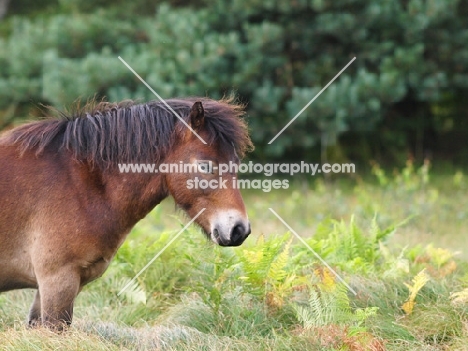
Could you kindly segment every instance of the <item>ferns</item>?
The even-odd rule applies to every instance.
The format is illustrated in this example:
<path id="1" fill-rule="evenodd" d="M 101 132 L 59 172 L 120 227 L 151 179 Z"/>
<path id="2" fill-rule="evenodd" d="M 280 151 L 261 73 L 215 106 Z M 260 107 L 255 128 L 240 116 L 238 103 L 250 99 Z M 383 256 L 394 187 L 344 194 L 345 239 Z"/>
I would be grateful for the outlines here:
<path id="1" fill-rule="evenodd" d="M 284 246 L 282 250 L 277 256 L 271 263 L 269 269 L 267 273 L 267 277 L 273 282 L 280 282 L 284 280 L 288 274 L 285 268 L 290 258 L 290 252 L 291 240 L 289 240 Z"/>
<path id="2" fill-rule="evenodd" d="M 122 293 L 122 297 L 127 301 L 132 304 L 141 303 L 146 304 L 147 298 L 146 293 L 143 286 L 137 281 L 139 280 L 132 281 L 129 279 L 123 278 L 118 286 L 122 289 L 126 287 Z"/>
<path id="3" fill-rule="evenodd" d="M 299 321 L 303 324 L 304 328 L 309 329 L 315 327 L 324 326 L 330 324 L 336 324 L 345 323 L 353 320 L 354 315 L 351 311 L 349 304 L 349 300 L 347 296 L 346 288 L 338 284 L 332 291 L 326 291 L 322 289 L 311 289 L 309 299 L 308 306 L 304 306 L 296 305 L 295 308 Z"/>
<path id="4" fill-rule="evenodd" d="M 266 303 L 271 307 L 282 307 L 284 303 L 284 298 L 291 293 L 294 287 L 303 284 L 308 280 L 304 277 L 297 277 L 295 273 L 296 267 L 291 262 L 291 240 L 289 234 L 282 237 L 265 241 L 263 236 L 260 237 L 255 247 L 236 252 L 244 274 L 239 278 L 245 282 L 244 287 L 246 291 L 255 295 L 265 298 Z"/>
<path id="5" fill-rule="evenodd" d="M 352 216 L 349 225 L 343 221 L 327 220 L 320 224 L 314 237 L 308 240 L 309 245 L 316 251 L 329 263 L 340 267 L 340 268 L 354 273 L 357 272 L 367 273 L 374 272 L 378 266 L 375 264 L 384 262 L 384 254 L 381 250 L 381 243 L 383 242 L 394 233 L 397 226 L 390 226 L 384 229 L 380 228 L 377 222 L 377 218 L 374 216 L 367 234 L 356 223 L 354 216 Z M 306 252 L 306 248 L 299 248 L 297 248 Z"/>
<path id="6" fill-rule="evenodd" d="M 385 245 L 385 240 L 395 232 L 396 225 L 381 229 L 375 217 L 364 230 L 352 216 L 349 222 L 328 220 L 320 225 L 315 236 L 306 240 L 309 246 L 342 275 L 353 276 L 353 286 L 360 292 L 358 297 L 348 295 L 347 288 L 338 282 L 332 272 L 321 264 L 302 243 L 295 243 L 289 233 L 279 237 L 259 237 L 256 243 L 249 243 L 237 248 L 222 248 L 207 244 L 199 233 L 188 235 L 166 250 L 120 297 L 117 301 L 126 312 L 144 320 L 146 311 L 152 308 L 165 309 L 170 298 L 180 299 L 183 309 L 167 309 L 166 319 L 207 332 L 216 331 L 217 335 L 235 335 L 242 337 L 246 330 L 255 330 L 256 335 L 268 336 L 288 328 L 309 337 L 325 349 L 362 350 L 367 349 L 384 350 L 382 341 L 368 329 L 368 320 L 379 312 L 378 305 L 382 318 L 388 306 L 367 299 L 373 294 L 356 284 L 361 277 L 391 281 L 399 292 L 391 302 L 392 306 L 402 306 L 398 313 L 412 313 L 420 290 L 427 282 L 428 277 L 446 277 L 456 266 L 451 252 L 431 247 L 406 249 L 396 252 Z M 170 233 L 162 233 L 156 238 L 140 233 L 138 241 L 128 240 L 122 247 L 103 281 L 114 299 L 119 290 L 172 238 Z M 453 304 L 462 304 L 468 300 L 466 290 L 452 295 Z M 407 296 L 403 285 L 409 274 L 423 270 L 414 279 Z"/>
<path id="7" fill-rule="evenodd" d="M 382 340 L 371 335 L 363 324 L 368 318 L 377 314 L 378 308 L 374 307 L 353 310 L 345 287 L 340 284 L 336 284 L 332 277 L 331 273 L 324 269 L 321 273 L 322 281 L 315 286 L 310 287 L 309 298 L 306 304 L 301 305 L 299 304 L 294 305 L 296 316 L 304 329 L 303 333 L 312 333 L 313 337 L 318 340 L 323 349 L 356 350 L 384 350 L 384 344 Z"/>
<path id="8" fill-rule="evenodd" d="M 277 276 L 284 274 L 283 268 L 278 265 L 275 267 L 276 271 L 274 272 L 270 272 L 273 263 L 281 251 L 285 237 L 278 239 L 270 240 L 265 243 L 264 237 L 260 236 L 255 247 L 236 252 L 241 263 L 243 271 L 246 275 L 241 277 L 246 283 L 246 286 L 249 286 L 251 292 L 257 294 L 262 292 L 267 282 L 270 275 Z"/>
<path id="9" fill-rule="evenodd" d="M 307 305 L 296 304 L 294 307 L 298 319 L 302 324 L 305 329 L 321 327 L 332 324 L 341 325 L 346 324 L 350 324 L 356 327 L 360 327 L 363 322 L 371 316 L 375 315 L 378 309 L 373 307 L 362 309 L 352 310 L 346 287 L 334 281 L 330 272 L 324 268 L 322 275 L 322 281 L 315 286 L 310 287 L 309 297 Z"/>
<path id="10" fill-rule="evenodd" d="M 430 279 L 424 268 L 423 270 L 414 277 L 412 281 L 414 285 L 405 284 L 409 291 L 409 296 L 407 301 L 402 305 L 402 309 L 404 310 L 406 314 L 412 314 L 415 304 L 415 300 L 418 293 L 426 284 Z"/>

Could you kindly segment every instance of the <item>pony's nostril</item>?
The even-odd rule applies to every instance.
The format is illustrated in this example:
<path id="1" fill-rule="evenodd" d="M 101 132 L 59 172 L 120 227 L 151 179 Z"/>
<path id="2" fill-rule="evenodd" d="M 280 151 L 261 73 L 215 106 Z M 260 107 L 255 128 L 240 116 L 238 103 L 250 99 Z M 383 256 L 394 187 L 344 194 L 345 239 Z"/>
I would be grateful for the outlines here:
<path id="1" fill-rule="evenodd" d="M 212 231 L 212 237 L 219 245 L 224 246 L 228 246 L 230 241 L 229 239 L 225 239 L 220 233 L 217 227 Z"/>
<path id="2" fill-rule="evenodd" d="M 213 231 L 214 238 L 217 240 L 219 240 L 219 234 L 218 229 L 215 228 Z"/>
<path id="3" fill-rule="evenodd" d="M 236 225 L 233 229 L 231 235 L 231 240 L 232 242 L 236 242 L 242 237 L 244 230 L 243 226 L 241 225 Z"/>
<path id="4" fill-rule="evenodd" d="M 248 228 L 247 228 L 242 224 L 237 224 L 232 230 L 231 234 L 230 239 L 232 245 L 240 245 L 250 233 L 250 223 Z"/>

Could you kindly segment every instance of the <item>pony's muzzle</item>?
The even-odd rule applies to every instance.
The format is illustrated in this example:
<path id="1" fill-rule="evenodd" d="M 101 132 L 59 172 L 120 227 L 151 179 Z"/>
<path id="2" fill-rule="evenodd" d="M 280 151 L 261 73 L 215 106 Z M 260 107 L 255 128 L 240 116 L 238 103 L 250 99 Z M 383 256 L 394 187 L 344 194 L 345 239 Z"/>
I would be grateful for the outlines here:
<path id="1" fill-rule="evenodd" d="M 211 234 L 211 238 L 213 241 L 221 246 L 238 246 L 242 244 L 251 232 L 251 228 L 250 223 L 247 219 L 241 218 L 235 219 L 232 215 L 220 219 L 217 223 L 215 222 L 212 227 Z"/>

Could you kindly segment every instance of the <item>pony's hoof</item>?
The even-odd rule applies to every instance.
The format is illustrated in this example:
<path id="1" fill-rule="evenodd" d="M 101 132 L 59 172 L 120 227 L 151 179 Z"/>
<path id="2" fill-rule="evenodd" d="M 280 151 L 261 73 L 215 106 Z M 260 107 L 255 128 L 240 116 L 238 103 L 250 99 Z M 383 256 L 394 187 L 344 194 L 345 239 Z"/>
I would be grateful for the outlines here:
<path id="1" fill-rule="evenodd" d="M 28 327 L 31 328 L 36 328 L 41 326 L 42 324 L 41 319 L 39 318 L 33 318 L 28 321 Z"/>

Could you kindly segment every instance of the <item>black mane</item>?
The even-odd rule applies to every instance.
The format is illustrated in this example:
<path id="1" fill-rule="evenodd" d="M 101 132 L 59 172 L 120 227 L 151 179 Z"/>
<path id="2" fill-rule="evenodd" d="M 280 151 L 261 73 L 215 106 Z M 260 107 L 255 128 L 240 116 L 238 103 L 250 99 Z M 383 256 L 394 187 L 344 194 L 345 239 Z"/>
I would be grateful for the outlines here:
<path id="1" fill-rule="evenodd" d="M 37 155 L 64 148 L 71 151 L 76 159 L 85 160 L 101 167 L 106 167 L 120 163 L 158 163 L 176 141 L 177 132 L 187 127 L 161 102 L 153 101 L 146 103 L 139 103 L 132 101 L 124 101 L 119 103 L 90 103 L 78 111 L 70 114 L 62 113 L 57 117 L 53 117 L 23 125 L 12 130 L 0 140 L 2 144 L 18 145 L 22 153 L 33 149 Z M 243 106 L 233 103 L 232 99 L 217 101 L 205 98 L 167 99 L 167 104 L 188 123 L 189 111 L 195 101 L 201 101 L 205 111 L 205 120 L 203 128 L 208 136 L 207 144 L 218 142 L 222 149 L 235 151 L 240 157 L 253 148 L 248 134 L 247 125 L 242 117 L 244 113 Z"/>

